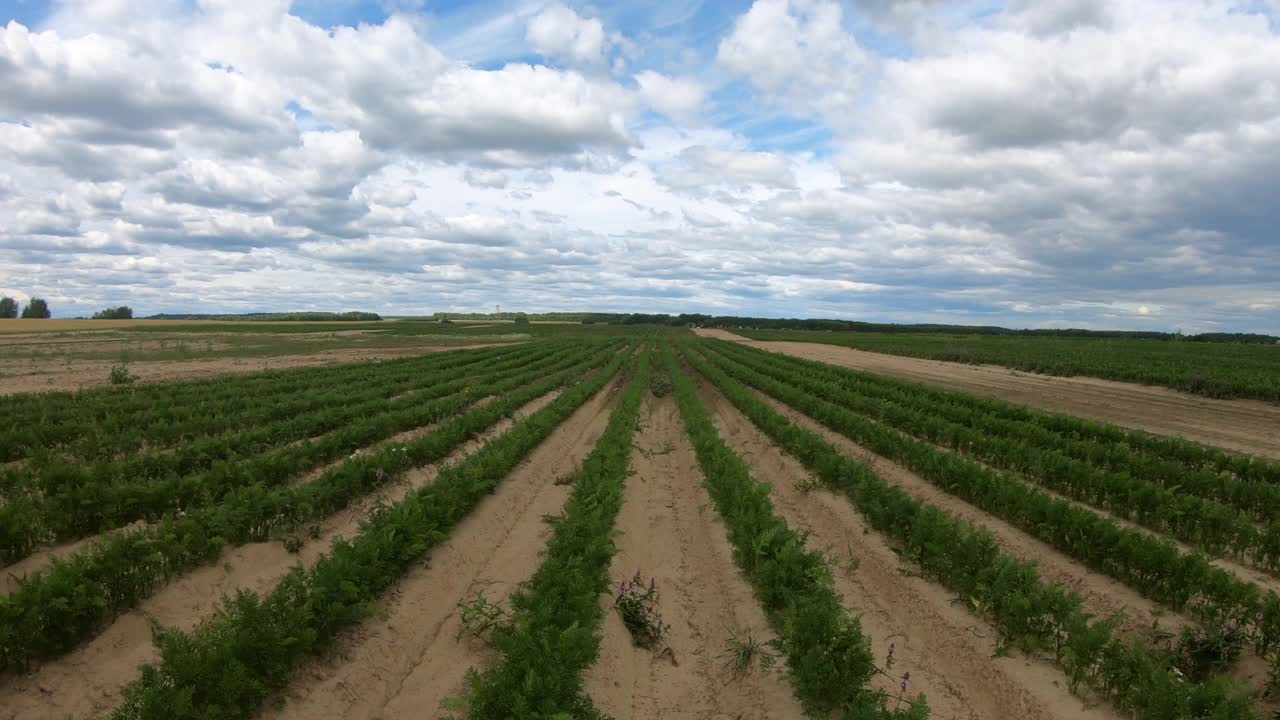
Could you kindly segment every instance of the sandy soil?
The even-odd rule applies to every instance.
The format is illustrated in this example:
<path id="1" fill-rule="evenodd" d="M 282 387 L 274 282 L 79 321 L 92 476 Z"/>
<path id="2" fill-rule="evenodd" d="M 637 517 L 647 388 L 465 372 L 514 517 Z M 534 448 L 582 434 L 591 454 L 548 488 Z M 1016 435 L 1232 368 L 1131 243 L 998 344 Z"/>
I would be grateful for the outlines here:
<path id="1" fill-rule="evenodd" d="M 362 624 L 328 656 L 304 666 L 284 695 L 284 706 L 267 709 L 261 716 L 276 718 L 429 718 L 442 711 L 443 701 L 463 695 L 467 670 L 490 662 L 490 653 L 483 641 L 458 636 L 461 625 L 457 604 L 483 591 L 490 601 L 503 603 L 512 590 L 536 571 L 541 551 L 552 532 L 543 515 L 559 513 L 572 488 L 555 482 L 575 472 L 603 434 L 616 394 L 616 385 L 590 400 L 564 423 L 451 533 L 448 543 L 432 552 L 429 561 L 410 571 L 380 604 L 386 619 Z"/>
<path id="2" fill-rule="evenodd" d="M 130 363 L 129 370 L 139 383 L 148 383 L 205 378 L 226 374 L 236 374 L 278 369 L 309 367 L 391 359 L 454 350 L 488 347 L 498 343 L 477 343 L 462 345 L 444 345 L 392 348 L 347 349 L 320 351 L 312 354 Z M 50 363 L 42 366 L 39 374 L 5 374 L 15 372 L 14 368 L 0 365 L 0 395 L 30 392 L 63 391 L 108 386 L 112 361 L 78 361 L 65 365 Z M 18 368 L 18 372 L 28 373 L 25 368 Z"/>
<path id="3" fill-rule="evenodd" d="M 1176 436 L 1230 450 L 1280 458 L 1280 405 L 1246 400 L 1216 400 L 1163 388 L 1082 377 L 1061 377 L 1033 374 L 993 365 L 971 365 L 889 355 L 818 343 L 753 341 L 723 330 L 703 329 L 695 331 L 703 336 L 729 340 L 775 352 L 997 398 L 1049 411 L 1112 423 L 1157 434 Z"/>
<path id="4" fill-rule="evenodd" d="M 751 464 L 755 477 L 773 483 L 775 507 L 794 529 L 810 531 L 811 546 L 824 550 L 839 565 L 835 583 L 847 606 L 862 613 L 861 622 L 881 659 L 892 642 L 896 647 L 893 679 L 879 678 L 876 684 L 893 693 L 901 673 L 911 672 L 910 693 L 925 692 L 934 718 L 1119 718 L 1108 706 L 1088 702 L 1067 692 L 1065 676 L 1047 661 L 1022 656 L 991 658 L 998 633 L 993 626 L 972 614 L 944 588 L 911 573 L 879 535 L 870 529 L 846 500 L 825 492 L 801 492 L 795 485 L 809 475 L 799 463 L 776 448 L 751 422 L 715 391 L 704 386 L 704 397 L 726 442 Z M 1034 547 L 1029 548 L 1047 562 L 1053 560 Z"/>
<path id="5" fill-rule="evenodd" d="M 253 543 L 228 550 L 217 565 L 200 568 L 173 581 L 133 610 L 123 614 L 96 637 L 69 653 L 20 676 L 0 676 L 0 720 L 58 720 L 101 717 L 119 704 L 124 688 L 137 677 L 142 665 L 159 659 L 151 640 L 150 620 L 189 631 L 214 614 L 222 597 L 243 588 L 261 594 L 269 593 L 295 564 L 311 565 L 340 537 L 353 537 L 370 509 L 380 502 L 393 503 L 435 479 L 440 467 L 471 453 L 515 423 L 506 418 L 435 465 L 423 466 L 320 523 L 320 538 L 308 542 L 298 554 L 289 554 L 280 542 Z M 516 418 L 527 416 L 554 400 L 554 392 L 528 404 L 515 413 Z"/>
<path id="6" fill-rule="evenodd" d="M 631 577 L 636 571 L 657 581 L 661 617 L 672 626 L 668 641 L 674 659 L 634 646 L 609 594 L 600 600 L 607 612 L 601 657 L 585 677 L 586 690 L 598 708 L 616 718 L 653 719 L 735 718 L 739 719 L 798 718 L 803 715 L 780 666 L 768 674 L 758 669 L 735 682 L 719 656 L 728 648 L 731 630 L 765 640 L 774 637 L 758 601 L 734 562 L 726 531 L 702 485 L 695 454 L 686 434 L 673 398 L 651 401 L 636 437 L 632 457 L 633 475 L 627 479 L 623 505 L 617 528 L 621 532 L 611 574 L 615 583 Z"/>
<path id="7" fill-rule="evenodd" d="M 1086 611 L 1099 619 L 1121 613 L 1125 616 L 1118 629 L 1128 637 L 1150 641 L 1155 624 L 1164 632 L 1177 632 L 1196 623 L 1191 616 L 1166 608 L 1119 581 L 1093 570 L 1015 527 L 945 492 L 917 475 L 870 451 L 780 402 L 757 392 L 757 396 L 797 425 L 818 434 L 844 454 L 870 464 L 881 477 L 897 485 L 913 496 L 973 525 L 982 527 L 992 534 L 998 547 L 1007 555 L 1037 563 L 1040 575 L 1046 581 L 1065 586 L 1081 596 Z M 1267 669 L 1265 659 L 1247 652 L 1231 673 L 1238 680 L 1260 692 L 1267 686 Z M 1268 591 L 1280 592 L 1280 580 L 1262 571 L 1226 559 L 1215 559 L 1212 564 Z M 1043 492 L 1105 517 L 1121 525 L 1160 539 L 1168 538 L 1100 510 L 1040 488 Z M 845 499 L 818 492 L 824 505 L 847 505 L 837 512 L 852 514 L 858 523 L 863 523 Z M 1280 711 L 1280 698 L 1265 700 L 1259 707 L 1269 713 Z M 712 402 L 720 403 L 728 416 L 738 412 L 725 399 L 715 397 Z M 1186 544 L 1170 539 L 1183 552 L 1193 551 Z M 746 418 L 738 414 L 741 422 L 750 424 Z"/>

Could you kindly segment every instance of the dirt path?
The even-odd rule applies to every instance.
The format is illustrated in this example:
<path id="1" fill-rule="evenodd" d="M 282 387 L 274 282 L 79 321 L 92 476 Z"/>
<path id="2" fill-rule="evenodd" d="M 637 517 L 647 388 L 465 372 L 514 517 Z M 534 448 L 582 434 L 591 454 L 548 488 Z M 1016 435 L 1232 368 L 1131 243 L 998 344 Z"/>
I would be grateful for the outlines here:
<path id="1" fill-rule="evenodd" d="M 140 361 L 129 364 L 129 372 L 142 384 L 213 377 L 226 374 L 239 374 L 281 369 L 335 365 L 422 355 L 453 350 L 472 349 L 512 343 L 474 343 L 468 344 L 423 346 L 396 348 L 367 348 L 324 350 L 309 354 L 250 357 L 236 357 L 174 361 Z M 0 365 L 0 396 L 30 392 L 67 391 L 108 386 L 111 368 L 119 361 L 109 360 L 74 360 L 64 365 L 55 361 L 43 363 L 36 372 L 30 372 L 26 365 L 12 366 Z"/>
<path id="2" fill-rule="evenodd" d="M 467 455 L 512 426 L 514 421 L 506 418 L 435 465 L 423 466 L 320 523 L 320 538 L 308 542 L 298 554 L 289 554 L 280 542 L 253 543 L 228 550 L 216 565 L 203 567 L 174 580 L 135 609 L 120 616 L 99 635 L 73 651 L 22 676 L 0 676 L 0 720 L 59 720 L 101 717 L 119 704 L 124 688 L 137 677 L 142 665 L 159 659 L 151 639 L 149 622 L 152 618 L 164 625 L 190 631 L 212 615 L 223 596 L 244 588 L 260 594 L 269 593 L 294 565 L 314 563 L 338 537 L 354 537 L 361 521 L 377 502 L 393 503 L 433 480 L 442 466 Z M 516 418 L 527 416 L 554 400 L 555 392 L 529 403 L 515 413 Z"/>
<path id="3" fill-rule="evenodd" d="M 1033 374 L 993 365 L 971 365 L 890 355 L 819 343 L 753 341 L 723 330 L 697 329 L 699 335 L 727 340 L 788 355 L 992 397 L 1049 411 L 1102 421 L 1157 434 L 1181 437 L 1230 450 L 1280 458 L 1280 405 L 1246 400 L 1217 400 L 1157 387 L 1082 377 L 1062 377 Z"/>
<path id="4" fill-rule="evenodd" d="M 1065 675 L 1048 662 L 1023 656 L 991 658 L 998 633 L 992 625 L 968 612 L 945 588 L 910 573 L 884 540 L 867 526 L 847 500 L 825 492 L 802 492 L 795 485 L 809 476 L 798 462 L 778 449 L 719 393 L 704 385 L 703 396 L 725 441 L 750 463 L 755 477 L 772 482 L 775 507 L 794 529 L 811 532 L 811 545 L 824 550 L 837 564 L 836 585 L 847 606 L 862 613 L 861 622 L 880 660 L 895 643 L 894 680 L 879 678 L 876 685 L 895 693 L 895 682 L 904 671 L 911 674 L 910 693 L 925 692 L 934 718 L 982 719 L 1000 717 L 1039 719 L 1118 718 L 1108 706 L 1088 702 L 1067 692 Z"/>
<path id="5" fill-rule="evenodd" d="M 402 718 L 435 717 L 442 712 L 442 702 L 463 695 L 467 669 L 484 666 L 490 659 L 485 643 L 470 638 L 456 639 L 461 626 L 457 603 L 472 599 L 480 589 L 490 601 L 503 603 L 511 591 L 538 568 L 540 554 L 552 530 L 543 516 L 558 513 L 572 490 L 555 482 L 577 470 L 603 433 L 617 392 L 616 383 L 578 410 L 455 529 L 446 544 L 432 552 L 428 561 L 408 572 L 380 605 L 386 619 L 362 624 L 328 657 L 304 665 L 284 695 L 284 706 L 264 711 L 261 717 L 313 719 L 326 718 Z"/>
<path id="6" fill-rule="evenodd" d="M 729 646 L 730 630 L 764 639 L 773 637 L 757 598 L 735 564 L 726 531 L 702 485 L 696 458 L 672 398 L 649 403 L 635 440 L 631 463 L 635 473 L 627 479 L 623 506 L 618 523 L 618 551 L 610 573 L 615 583 L 639 573 L 657 581 L 662 619 L 672 626 L 668 641 L 677 663 L 635 646 L 613 606 L 612 594 L 601 599 L 607 613 L 601 656 L 585 677 L 586 690 L 599 709 L 614 717 L 641 720 L 665 718 L 735 718 L 740 720 L 803 717 L 781 668 L 768 673 L 757 670 L 734 682 L 719 656 Z"/>

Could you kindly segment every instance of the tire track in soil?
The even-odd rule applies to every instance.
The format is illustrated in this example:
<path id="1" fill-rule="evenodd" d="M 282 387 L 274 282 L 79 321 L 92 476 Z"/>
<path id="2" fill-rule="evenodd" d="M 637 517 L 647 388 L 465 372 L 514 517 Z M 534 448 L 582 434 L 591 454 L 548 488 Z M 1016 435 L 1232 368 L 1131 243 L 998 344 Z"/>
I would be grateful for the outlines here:
<path id="1" fill-rule="evenodd" d="M 726 530 L 701 483 L 702 475 L 673 398 L 650 400 L 634 443 L 631 462 L 634 473 L 627 479 L 619 522 L 618 550 L 610 572 L 615 583 L 631 577 L 638 569 L 645 578 L 656 578 L 661 616 L 672 628 L 667 640 L 678 665 L 666 656 L 634 646 L 625 625 L 613 607 L 613 593 L 600 599 L 606 613 L 601 656 L 584 678 L 585 689 L 598 708 L 616 718 L 653 719 L 734 718 L 740 720 L 803 717 L 803 711 L 792 692 L 781 666 L 769 673 L 757 670 L 732 683 L 719 655 L 728 648 L 731 630 L 765 639 L 772 637 L 768 622 L 748 582 L 735 565 Z"/>
<path id="2" fill-rule="evenodd" d="M 119 616 L 98 635 L 77 648 L 22 675 L 0 676 L 0 720 L 59 720 L 100 717 L 110 712 L 122 700 L 124 688 L 136 679 L 143 665 L 160 659 L 151 639 L 150 621 L 190 631 L 214 614 L 224 596 L 243 588 L 262 595 L 270 592 L 295 565 L 309 566 L 328 551 L 333 541 L 340 537 L 351 538 L 358 532 L 361 520 L 380 502 L 393 503 L 435 479 L 441 466 L 455 462 L 508 430 L 516 421 L 507 417 L 436 464 L 420 467 L 318 523 L 321 528 L 320 538 L 309 540 L 300 552 L 290 555 L 279 541 L 251 543 L 227 550 L 217 564 L 200 567 L 169 582 L 139 606 Z M 556 391 L 528 403 L 514 413 L 516 419 L 524 417 L 551 403 L 560 393 Z"/>
<path id="3" fill-rule="evenodd" d="M 457 637 L 462 624 L 456 603 L 470 599 L 481 589 L 490 601 L 502 603 L 518 584 L 533 575 L 552 529 L 543 516 L 560 512 L 573 488 L 556 482 L 576 471 L 602 435 L 621 386 L 615 381 L 575 412 L 456 527 L 445 544 L 432 551 L 426 561 L 409 571 L 379 604 L 385 619 L 361 624 L 327 656 L 304 664 L 277 704 L 259 714 L 264 718 L 416 718 L 441 714 L 444 700 L 463 696 L 467 669 L 488 665 L 492 653 L 482 640 Z"/>
<path id="4" fill-rule="evenodd" d="M 756 341 L 722 330 L 703 329 L 695 331 L 701 336 L 718 338 L 777 353 L 974 394 L 986 396 L 1051 412 L 1106 422 L 1159 435 L 1174 436 L 1236 452 L 1249 453 L 1280 459 L 1280 405 L 1254 400 L 1220 400 L 1164 388 L 1080 376 L 1070 377 L 1043 375 L 992 365 L 972 365 L 877 353 L 828 344 L 785 341 Z"/>
<path id="5" fill-rule="evenodd" d="M 848 607 L 859 613 L 878 662 L 882 662 L 891 642 L 896 645 L 893 679 L 877 677 L 873 684 L 894 696 L 901 673 L 912 674 L 908 694 L 925 693 L 933 717 L 939 720 L 1017 717 L 1027 720 L 1115 720 L 1121 717 L 1107 704 L 1069 693 L 1065 676 L 1049 661 L 1023 655 L 1005 658 L 991 658 L 999 632 L 987 621 L 970 613 L 945 587 L 914 574 L 846 499 L 825 491 L 799 491 L 796 484 L 811 477 L 799 462 L 779 449 L 719 392 L 704 381 L 701 393 L 725 442 L 747 460 L 756 479 L 772 483 L 775 508 L 794 529 L 810 532 L 811 547 L 822 549 L 835 564 L 836 588 Z M 898 474 L 885 478 L 899 483 Z"/>

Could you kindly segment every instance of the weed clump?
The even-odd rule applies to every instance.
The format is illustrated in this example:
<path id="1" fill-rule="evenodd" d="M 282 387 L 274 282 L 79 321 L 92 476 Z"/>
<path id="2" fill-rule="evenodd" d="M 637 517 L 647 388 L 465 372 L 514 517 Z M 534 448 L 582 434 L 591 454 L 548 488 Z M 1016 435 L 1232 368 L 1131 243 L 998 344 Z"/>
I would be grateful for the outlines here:
<path id="1" fill-rule="evenodd" d="M 758 664 L 761 671 L 768 672 L 773 669 L 778 658 L 777 650 L 777 641 L 764 641 L 757 637 L 749 630 L 739 633 L 730 629 L 730 638 L 727 649 L 719 655 L 723 662 L 723 669 L 730 675 L 732 680 L 737 680 L 748 674 Z"/>
<path id="2" fill-rule="evenodd" d="M 615 603 L 624 623 L 631 635 L 635 645 L 647 649 L 654 649 L 668 633 L 671 628 L 662 621 L 657 605 L 656 579 L 650 579 L 647 586 L 638 570 L 633 578 L 619 584 Z"/>
<path id="3" fill-rule="evenodd" d="M 487 640 L 494 629 L 510 623 L 511 619 L 510 611 L 498 604 L 490 601 L 485 597 L 484 592 L 480 591 L 471 600 L 458 602 L 457 606 L 461 613 L 461 622 L 456 639 L 460 639 L 465 634 L 477 639 Z"/>
<path id="4" fill-rule="evenodd" d="M 112 385 L 128 385 L 134 383 L 136 378 L 130 371 L 127 364 L 112 365 L 109 378 Z"/>
<path id="5" fill-rule="evenodd" d="M 655 373 L 651 376 L 650 385 L 650 390 L 655 397 L 660 398 L 667 396 L 673 391 L 673 385 L 671 377 L 664 373 Z"/>

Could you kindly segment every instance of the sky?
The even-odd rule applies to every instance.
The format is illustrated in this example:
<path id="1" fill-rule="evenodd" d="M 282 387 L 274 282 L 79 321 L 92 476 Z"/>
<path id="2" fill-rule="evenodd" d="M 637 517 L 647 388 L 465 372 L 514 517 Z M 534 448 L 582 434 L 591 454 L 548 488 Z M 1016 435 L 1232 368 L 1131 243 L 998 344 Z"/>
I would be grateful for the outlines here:
<path id="1" fill-rule="evenodd" d="M 1280 333 L 1280 0 L 704 0 L 562 2 L 539 0 L 0 0 L 0 295 L 46 298 L 56 316 L 70 317 L 125 303 L 140 313 L 363 309 L 390 315 L 493 310 L 703 313 L 1041 327 Z"/>

